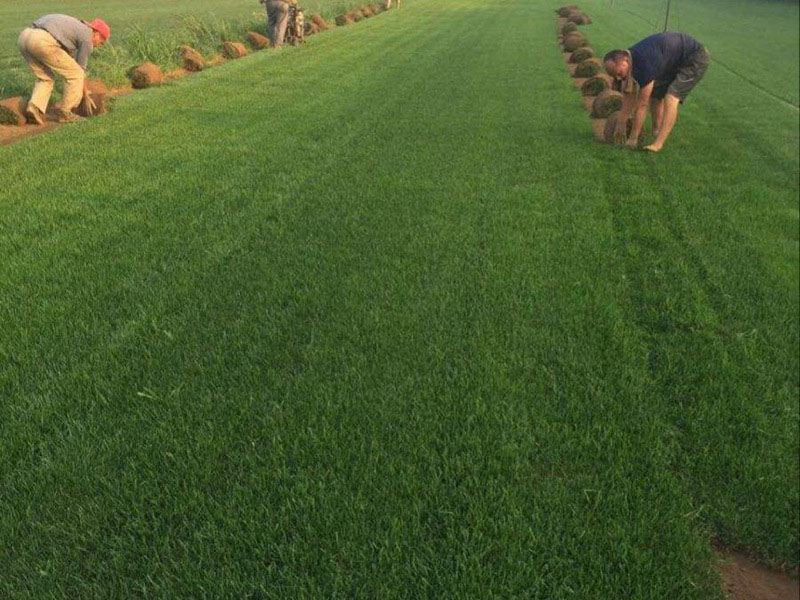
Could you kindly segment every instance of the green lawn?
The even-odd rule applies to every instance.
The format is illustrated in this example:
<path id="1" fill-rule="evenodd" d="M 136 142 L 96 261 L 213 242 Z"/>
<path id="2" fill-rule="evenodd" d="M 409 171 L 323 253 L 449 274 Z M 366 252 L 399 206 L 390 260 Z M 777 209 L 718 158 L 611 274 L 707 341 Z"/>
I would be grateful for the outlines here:
<path id="1" fill-rule="evenodd" d="M 721 599 L 710 543 L 712 536 L 774 565 L 798 566 L 798 413 L 800 316 L 797 110 L 715 65 L 690 97 L 665 151 L 657 157 L 596 144 L 556 44 L 553 5 L 509 0 L 515 23 L 497 17 L 497 5 L 472 0 L 417 1 L 368 21 L 311 38 L 305 47 L 258 54 L 165 86 L 119 98 L 114 113 L 0 149 L 5 178 L 0 200 L 0 598 L 538 598 Z M 645 33 L 641 18 L 594 1 L 587 33 L 598 53 Z M 735 65 L 737 58 L 719 50 L 714 57 Z"/>
<path id="2" fill-rule="evenodd" d="M 125 83 L 125 70 L 145 60 L 154 61 L 169 69 L 179 66 L 174 52 L 178 45 L 186 43 L 193 44 L 208 54 L 218 52 L 221 39 L 243 40 L 246 29 L 266 30 L 266 14 L 263 6 L 256 0 L 169 0 L 165 2 L 150 0 L 27 0 L 23 3 L 11 2 L 0 3 L 0 97 L 29 93 L 33 85 L 33 77 L 17 49 L 17 39 L 21 30 L 42 15 L 52 13 L 66 13 L 81 19 L 103 17 L 112 28 L 112 37 L 109 43 L 94 52 L 89 65 L 91 76 L 102 78 L 115 85 Z M 329 19 L 354 6 L 361 6 L 367 2 L 356 0 L 306 0 L 300 3 L 308 16 L 318 12 Z"/>

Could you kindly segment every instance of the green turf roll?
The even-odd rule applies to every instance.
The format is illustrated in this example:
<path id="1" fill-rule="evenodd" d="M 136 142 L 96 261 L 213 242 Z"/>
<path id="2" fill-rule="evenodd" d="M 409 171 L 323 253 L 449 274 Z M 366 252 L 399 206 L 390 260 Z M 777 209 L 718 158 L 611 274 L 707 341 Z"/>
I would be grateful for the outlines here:
<path id="1" fill-rule="evenodd" d="M 205 67 L 205 61 L 201 53 L 190 46 L 186 45 L 183 45 L 179 47 L 178 53 L 183 62 L 183 66 L 186 70 L 195 72 L 203 70 Z"/>
<path id="2" fill-rule="evenodd" d="M 588 58 L 578 64 L 573 75 L 574 77 L 583 78 L 592 77 L 603 71 L 603 63 L 598 58 Z"/>
<path id="3" fill-rule="evenodd" d="M 587 79 L 580 88 L 583 96 L 596 96 L 611 88 L 611 80 L 609 76 L 603 73 L 600 73 Z"/>
<path id="4" fill-rule="evenodd" d="M 596 97 L 593 105 L 592 118 L 606 118 L 614 112 L 622 109 L 623 98 L 621 93 L 613 90 L 605 90 Z"/>
<path id="5" fill-rule="evenodd" d="M 563 41 L 563 47 L 565 52 L 573 52 L 581 47 L 587 46 L 589 43 L 587 39 L 580 34 L 571 33 Z"/>
<path id="6" fill-rule="evenodd" d="M 569 62 L 578 64 L 586 60 L 594 57 L 594 50 L 589 46 L 584 46 L 574 51 L 570 57 Z"/>
<path id="7" fill-rule="evenodd" d="M 241 42 L 235 42 L 225 41 L 222 45 L 223 54 L 226 58 L 231 59 L 235 59 L 245 57 L 248 53 L 246 47 Z"/>
<path id="8" fill-rule="evenodd" d="M 561 31 L 562 36 L 566 36 L 573 32 L 578 32 L 577 24 L 569 22 L 562 26 Z"/>
<path id="9" fill-rule="evenodd" d="M 561 7 L 556 11 L 559 16 L 564 17 L 568 17 L 570 13 L 580 8 L 577 4 L 570 4 Z"/>

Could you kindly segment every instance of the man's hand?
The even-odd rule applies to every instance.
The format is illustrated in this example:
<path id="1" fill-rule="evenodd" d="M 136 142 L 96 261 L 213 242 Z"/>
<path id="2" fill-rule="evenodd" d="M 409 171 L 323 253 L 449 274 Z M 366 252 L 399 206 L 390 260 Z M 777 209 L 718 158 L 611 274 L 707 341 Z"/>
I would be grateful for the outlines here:
<path id="1" fill-rule="evenodd" d="M 85 93 L 82 102 L 85 112 L 89 116 L 93 116 L 95 112 L 96 108 L 96 104 L 91 98 L 89 93 Z"/>
<path id="2" fill-rule="evenodd" d="M 638 138 L 634 138 L 632 137 L 628 139 L 626 143 L 627 147 L 634 150 L 638 148 Z"/>

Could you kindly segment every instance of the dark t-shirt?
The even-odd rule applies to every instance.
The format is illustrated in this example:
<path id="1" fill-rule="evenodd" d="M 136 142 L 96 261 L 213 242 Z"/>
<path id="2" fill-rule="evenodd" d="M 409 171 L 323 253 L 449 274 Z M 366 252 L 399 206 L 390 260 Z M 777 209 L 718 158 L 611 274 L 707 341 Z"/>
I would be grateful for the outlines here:
<path id="1" fill-rule="evenodd" d="M 682 66 L 686 63 L 690 56 L 703 47 L 698 41 L 689 35 L 677 32 L 668 32 L 650 36 L 639 42 L 629 49 L 631 54 L 633 64 L 632 75 L 638 84 L 643 87 L 652 81 L 667 82 L 673 80 Z"/>

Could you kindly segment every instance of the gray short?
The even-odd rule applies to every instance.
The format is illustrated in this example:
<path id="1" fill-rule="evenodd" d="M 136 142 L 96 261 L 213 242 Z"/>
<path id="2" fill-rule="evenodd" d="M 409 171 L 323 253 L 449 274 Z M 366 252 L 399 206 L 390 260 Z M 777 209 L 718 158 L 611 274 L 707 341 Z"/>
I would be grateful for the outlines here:
<path id="1" fill-rule="evenodd" d="M 690 56 L 686 63 L 682 66 L 673 80 L 661 82 L 656 81 L 651 97 L 658 99 L 663 99 L 668 93 L 679 98 L 682 104 L 685 100 L 689 93 L 702 78 L 707 70 L 710 58 L 706 50 L 702 48 Z"/>

